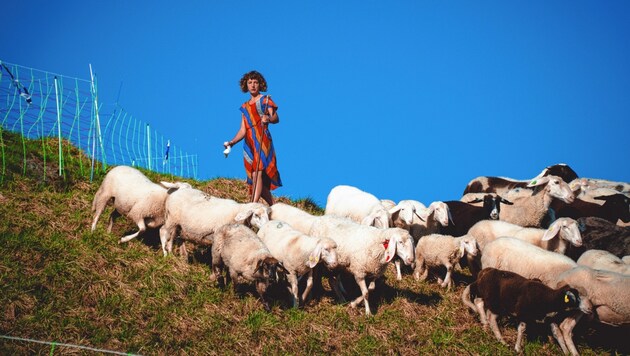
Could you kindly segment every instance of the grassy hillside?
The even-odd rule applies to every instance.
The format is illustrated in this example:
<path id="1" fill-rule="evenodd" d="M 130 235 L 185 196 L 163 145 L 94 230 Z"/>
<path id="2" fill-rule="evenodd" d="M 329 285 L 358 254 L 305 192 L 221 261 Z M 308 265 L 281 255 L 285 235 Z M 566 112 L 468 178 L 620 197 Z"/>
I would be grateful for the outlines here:
<path id="1" fill-rule="evenodd" d="M 362 306 L 356 310 L 336 303 L 325 282 L 323 294 L 298 310 L 289 308 L 289 294 L 280 286 L 271 290 L 275 303 L 270 313 L 247 291 L 236 293 L 230 287 L 222 291 L 209 281 L 208 251 L 199 248 L 190 262 L 176 256 L 162 257 L 156 232 L 125 244 L 118 244 L 118 238 L 136 229 L 125 217 L 119 219 L 110 235 L 105 230 L 109 208 L 102 217 L 95 232 L 90 232 L 92 198 L 104 175 L 97 174 L 93 183 L 82 167 L 89 167 L 89 160 L 74 149 L 63 146 L 73 159 L 66 159 L 66 177 L 59 177 L 55 154 L 58 141 L 24 141 L 19 136 L 2 131 L 4 177 L 0 187 L 0 335 L 87 346 L 95 348 L 146 355 L 271 354 L 511 354 L 516 335 L 514 323 L 508 319 L 500 325 L 511 347 L 500 345 L 463 306 L 460 300 L 461 291 L 470 278 L 467 271 L 456 273 L 456 290 L 447 293 L 433 282 L 416 282 L 408 273 L 401 282 L 395 280 L 393 266 L 388 270 L 384 283 L 370 300 L 377 315 L 367 318 Z M 629 353 L 618 329 L 588 330 L 577 328 L 575 341 L 584 355 Z M 189 181 L 194 186 L 214 195 L 246 201 L 247 187 L 241 180 L 214 179 L 201 182 Z M 50 345 L 0 338 L 0 354 L 47 354 L 52 350 Z M 525 351 L 532 354 L 560 354 L 560 347 L 548 340 L 546 329 L 532 330 Z M 307 199 L 298 202 L 280 199 L 320 215 L 322 210 Z M 53 353 L 93 353 L 57 345 Z M 179 178 L 144 172 L 153 180 L 175 180 Z M 48 155 L 45 161 L 42 153 L 45 148 Z"/>

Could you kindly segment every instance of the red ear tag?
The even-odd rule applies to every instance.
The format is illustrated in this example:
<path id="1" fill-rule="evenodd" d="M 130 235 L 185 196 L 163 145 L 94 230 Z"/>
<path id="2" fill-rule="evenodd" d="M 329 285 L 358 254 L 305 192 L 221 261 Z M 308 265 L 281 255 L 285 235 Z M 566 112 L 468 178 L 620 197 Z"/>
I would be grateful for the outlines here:
<path id="1" fill-rule="evenodd" d="M 389 240 L 385 240 L 383 243 L 384 248 L 387 250 L 389 244 Z"/>

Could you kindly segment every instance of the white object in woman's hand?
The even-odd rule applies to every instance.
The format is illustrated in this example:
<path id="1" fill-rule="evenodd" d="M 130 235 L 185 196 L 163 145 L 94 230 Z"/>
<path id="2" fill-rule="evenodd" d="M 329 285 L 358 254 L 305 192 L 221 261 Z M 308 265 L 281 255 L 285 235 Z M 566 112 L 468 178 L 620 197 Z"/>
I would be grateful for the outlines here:
<path id="1" fill-rule="evenodd" d="M 229 154 L 231 150 L 231 146 L 229 142 L 224 142 L 224 147 L 226 147 L 226 148 L 223 152 L 226 158 Z"/>

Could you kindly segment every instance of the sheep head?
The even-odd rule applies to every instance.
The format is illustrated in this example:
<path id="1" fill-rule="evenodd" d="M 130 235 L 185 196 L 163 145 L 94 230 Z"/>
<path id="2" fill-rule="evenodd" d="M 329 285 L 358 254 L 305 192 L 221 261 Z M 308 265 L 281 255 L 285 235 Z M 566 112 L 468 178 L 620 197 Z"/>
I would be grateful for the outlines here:
<path id="1" fill-rule="evenodd" d="M 413 238 L 408 231 L 400 228 L 391 228 L 386 230 L 385 237 L 386 235 L 384 246 L 386 250 L 385 253 L 385 262 L 389 262 L 396 255 L 398 255 L 406 265 L 411 265 L 415 259 Z"/>
<path id="2" fill-rule="evenodd" d="M 552 223 L 542 236 L 542 241 L 548 241 L 552 239 L 557 235 L 562 239 L 569 242 L 572 245 L 578 247 L 582 246 L 582 240 L 580 230 L 579 230 L 577 221 L 571 218 L 564 217 L 558 219 Z"/>
<path id="3" fill-rule="evenodd" d="M 528 185 L 528 187 L 541 187 L 544 185 L 545 190 L 548 195 L 554 198 L 560 199 L 566 203 L 571 204 L 574 200 L 574 195 L 573 191 L 570 186 L 559 177 L 550 175 L 538 179 L 532 180 Z"/>
<path id="4" fill-rule="evenodd" d="M 372 212 L 361 221 L 362 225 L 372 226 L 383 229 L 392 226 L 392 221 L 389 212 L 382 207 L 378 207 L 374 209 L 373 208 Z"/>
<path id="5" fill-rule="evenodd" d="M 318 242 L 313 252 L 309 255 L 309 259 L 307 262 L 308 268 L 314 268 L 317 263 L 322 259 L 329 269 L 333 269 L 337 267 L 337 244 L 332 239 L 326 238 L 321 238 Z"/>
<path id="6" fill-rule="evenodd" d="M 266 206 L 262 204 L 258 203 L 247 203 L 249 204 L 244 204 L 241 210 L 234 219 L 237 223 L 243 224 L 250 227 L 255 227 L 259 229 L 265 224 L 269 221 L 270 209 Z"/>
<path id="7" fill-rule="evenodd" d="M 453 223 L 451 214 L 447 204 L 441 201 L 437 201 L 431 203 L 427 209 L 430 216 L 432 212 L 435 219 L 440 225 L 444 226 L 448 226 L 450 220 Z"/>
<path id="8" fill-rule="evenodd" d="M 477 243 L 475 239 L 471 236 L 466 235 L 460 238 L 459 258 L 463 258 L 466 253 L 470 256 L 476 256 L 478 252 Z"/>

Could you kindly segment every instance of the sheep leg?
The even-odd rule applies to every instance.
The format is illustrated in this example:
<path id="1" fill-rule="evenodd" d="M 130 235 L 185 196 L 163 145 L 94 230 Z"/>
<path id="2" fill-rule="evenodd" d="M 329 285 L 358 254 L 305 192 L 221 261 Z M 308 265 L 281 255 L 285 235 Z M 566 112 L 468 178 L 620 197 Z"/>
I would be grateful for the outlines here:
<path id="1" fill-rule="evenodd" d="M 480 322 L 485 330 L 488 326 L 488 319 L 486 315 L 485 306 L 484 302 L 482 298 L 474 298 L 474 303 L 477 309 L 477 311 L 480 317 Z"/>
<path id="2" fill-rule="evenodd" d="M 401 267 L 401 263 L 400 259 L 396 259 L 394 262 L 396 269 L 397 274 L 396 277 L 398 281 L 402 280 Z"/>
<path id="3" fill-rule="evenodd" d="M 159 229 L 159 231 L 161 246 L 163 251 L 163 255 L 165 258 L 168 254 L 167 249 L 167 244 L 169 243 L 170 237 L 170 233 L 168 228 L 167 230 L 166 224 Z M 172 243 L 171 245 L 171 250 L 172 248 Z"/>
<path id="4" fill-rule="evenodd" d="M 302 299 L 304 303 L 305 302 L 313 286 L 313 270 L 311 269 L 308 274 L 308 276 L 305 289 L 302 295 Z"/>
<path id="5" fill-rule="evenodd" d="M 453 267 L 451 264 L 447 264 L 449 265 L 446 265 L 447 270 L 444 281 L 441 283 L 441 287 L 447 287 L 447 291 L 450 291 L 452 282 L 451 277 Z"/>
<path id="6" fill-rule="evenodd" d="M 579 355 L 578 351 L 573 342 L 572 337 L 573 337 L 572 333 L 573 329 L 584 314 L 580 312 L 564 319 L 560 325 L 560 329 L 562 333 L 564 340 L 568 349 L 572 355 Z"/>
<path id="7" fill-rule="evenodd" d="M 414 273 L 413 275 L 415 280 L 419 281 L 420 280 L 425 280 L 428 275 L 428 269 L 425 265 L 424 262 L 424 258 L 421 256 L 417 256 L 416 259 L 415 264 L 416 262 L 416 268 L 414 269 Z"/>
<path id="8" fill-rule="evenodd" d="M 129 241 L 135 238 L 146 231 L 146 226 L 143 218 L 137 222 L 137 223 L 139 230 L 135 233 L 121 238 L 119 242 L 120 243 L 124 243 Z"/>
<path id="9" fill-rule="evenodd" d="M 109 203 L 110 199 L 103 201 L 100 197 L 96 197 L 95 196 L 94 211 L 94 216 L 91 228 L 92 233 L 93 232 L 100 217 L 100 216 L 107 205 Z M 97 191 L 97 196 L 100 194 Z"/>
<path id="10" fill-rule="evenodd" d="M 361 290 L 362 294 L 362 295 L 357 298 L 353 301 L 352 301 L 350 305 L 354 308 L 362 301 L 364 302 L 366 314 L 368 316 L 372 316 L 371 311 L 369 306 L 368 297 L 369 292 L 364 278 L 355 277 L 355 279 Z"/>
<path id="11" fill-rule="evenodd" d="M 497 314 L 496 314 L 492 312 L 490 314 L 490 326 L 494 334 L 498 341 L 505 345 L 507 345 L 502 336 L 497 323 Z"/>
<path id="12" fill-rule="evenodd" d="M 520 353 L 522 349 L 521 345 L 523 341 L 523 335 L 526 329 L 526 323 L 524 322 L 520 322 L 517 329 L 518 333 L 515 348 L 516 353 Z"/>
<path id="13" fill-rule="evenodd" d="M 329 285 L 331 289 L 335 292 L 340 303 L 342 303 L 346 302 L 346 300 L 341 290 L 340 285 L 340 284 L 337 278 L 331 276 L 331 277 L 328 278 Z"/>
<path id="14" fill-rule="evenodd" d="M 552 334 L 557 341 L 562 350 L 565 355 L 569 353 L 561 331 L 556 323 L 551 323 L 550 325 Z"/>
<path id="15" fill-rule="evenodd" d="M 271 308 L 269 303 L 265 298 L 265 294 L 267 286 L 267 282 L 260 280 L 256 282 L 256 289 L 259 296 L 259 298 L 264 307 L 267 312 L 271 311 Z M 296 281 L 296 289 L 297 287 L 297 279 Z"/>
<path id="16" fill-rule="evenodd" d="M 295 308 L 299 307 L 298 290 L 298 283 L 297 276 L 292 272 L 287 275 L 287 278 L 290 284 L 290 291 L 293 297 L 293 307 Z"/>
<path id="17" fill-rule="evenodd" d="M 117 210 L 113 210 L 111 214 L 110 215 L 109 222 L 107 230 L 108 233 L 111 233 L 113 226 L 114 223 L 117 218 L 121 216 L 121 215 Z"/>

